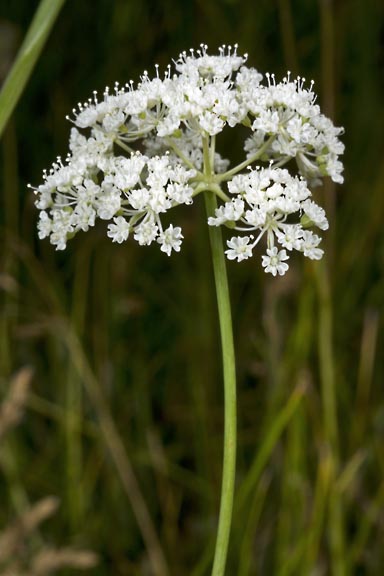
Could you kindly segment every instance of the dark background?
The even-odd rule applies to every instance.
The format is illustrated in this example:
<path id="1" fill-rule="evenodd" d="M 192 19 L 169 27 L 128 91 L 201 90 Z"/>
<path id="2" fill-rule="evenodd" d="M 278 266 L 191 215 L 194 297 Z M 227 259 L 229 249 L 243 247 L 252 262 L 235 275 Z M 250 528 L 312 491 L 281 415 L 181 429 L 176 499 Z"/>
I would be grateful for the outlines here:
<path id="1" fill-rule="evenodd" d="M 149 574 L 141 536 L 98 423 L 100 412 L 90 398 L 85 381 L 93 378 L 102 389 L 156 525 L 172 574 L 208 574 L 220 492 L 222 436 L 222 391 L 216 308 L 202 199 L 180 216 L 185 236 L 182 252 L 168 259 L 155 247 L 143 248 L 130 241 L 120 247 L 109 242 L 103 222 L 87 234 L 79 233 L 64 253 L 57 253 L 47 241 L 38 242 L 36 228 L 37 213 L 27 183 L 40 184 L 43 167 L 48 168 L 57 155 L 66 156 L 70 124 L 64 119 L 75 105 L 115 82 L 137 81 L 145 68 L 153 75 L 155 62 L 163 69 L 182 51 L 206 42 L 213 54 L 221 44 L 239 44 L 239 53 L 249 53 L 248 64 L 282 78 L 287 70 L 313 80 L 321 109 L 345 130 L 345 185 L 336 187 L 328 182 L 317 194 L 331 221 L 325 240 L 333 338 L 331 345 L 338 420 L 337 470 L 331 484 L 341 483 L 348 574 L 382 575 L 383 547 L 384 396 L 383 391 L 384 214 L 383 109 L 384 77 L 384 5 L 378 0 L 209 0 L 201 1 L 67 0 L 1 143 L 1 242 L 2 258 L 1 383 L 4 396 L 14 373 L 23 366 L 33 366 L 34 375 L 24 421 L 4 440 L 0 468 L 0 529 L 28 505 L 49 493 L 60 497 L 61 508 L 42 530 L 45 539 L 57 545 L 70 543 L 96 550 L 101 558 L 96 574 Z M 261 271 L 259 255 L 243 264 L 229 264 L 239 382 L 239 439 L 238 478 L 241 482 L 297 383 L 305 382 L 307 391 L 300 407 L 274 447 L 245 511 L 234 516 L 228 574 L 305 574 L 306 532 L 315 525 L 320 532 L 311 568 L 318 574 L 331 574 L 327 496 L 320 507 L 318 487 L 327 464 L 328 443 L 321 378 L 324 360 L 319 353 L 319 329 L 323 312 L 316 265 L 296 259 L 284 279 L 269 278 Z M 1 0 L 0 13 L 0 71 L 3 79 L 33 16 L 37 2 Z M 240 143 L 227 137 L 221 144 L 225 157 L 241 159 Z M 206 552 L 208 568 L 195 569 Z"/>

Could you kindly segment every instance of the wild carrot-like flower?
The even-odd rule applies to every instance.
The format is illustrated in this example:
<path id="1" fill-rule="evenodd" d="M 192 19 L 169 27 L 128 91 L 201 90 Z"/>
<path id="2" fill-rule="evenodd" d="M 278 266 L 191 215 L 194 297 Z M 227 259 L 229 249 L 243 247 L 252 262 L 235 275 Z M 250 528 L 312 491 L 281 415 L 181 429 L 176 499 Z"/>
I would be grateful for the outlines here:
<path id="1" fill-rule="evenodd" d="M 113 92 L 106 88 L 100 101 L 96 95 L 73 111 L 69 153 L 65 161 L 58 158 L 44 177 L 44 182 L 35 189 L 40 216 L 38 226 L 39 238 L 48 237 L 58 250 L 65 249 L 68 240 L 81 230 L 86 232 L 99 219 L 109 221 L 106 234 L 115 242 L 122 243 L 131 237 L 142 246 L 157 242 L 167 255 L 180 250 L 183 235 L 180 227 L 168 221 L 168 213 L 180 204 L 192 204 L 195 195 L 208 190 L 223 201 L 208 221 L 209 226 L 225 226 L 239 233 L 227 241 L 226 257 L 239 262 L 250 257 L 257 243 L 265 239 L 267 253 L 261 258 L 265 272 L 284 274 L 288 268 L 289 253 L 296 250 L 313 259 L 321 259 L 320 239 L 310 228 L 328 229 L 328 223 L 323 209 L 313 201 L 310 187 L 319 184 L 324 176 L 329 176 L 336 182 L 343 182 L 342 165 L 338 158 L 345 148 L 338 138 L 342 131 L 320 112 L 311 83 L 307 88 L 303 78 L 291 79 L 290 73 L 279 83 L 273 75 L 266 75 L 266 83 L 258 71 L 245 65 L 248 57 L 237 55 L 237 47 L 222 47 L 217 55 L 209 55 L 204 44 L 199 50 L 182 53 L 161 79 L 156 65 L 156 75 L 151 79 L 146 71 L 137 86 L 131 82 L 121 88 L 117 83 Z M 244 125 L 250 131 L 244 142 L 244 161 L 234 167 L 215 150 L 220 132 Z M 294 169 L 294 176 L 288 170 L 288 165 Z"/>
<path id="2" fill-rule="evenodd" d="M 198 52 L 182 53 L 161 79 L 156 66 L 156 76 L 151 79 L 145 71 L 137 87 L 131 82 L 123 87 L 116 85 L 112 94 L 107 87 L 100 102 L 96 95 L 73 111 L 69 153 L 65 161 L 58 159 L 44 176 L 44 182 L 35 189 L 40 217 L 38 227 L 40 238 L 48 237 L 57 249 L 64 249 L 68 240 L 80 230 L 87 231 L 99 219 L 108 221 L 107 234 L 114 242 L 121 243 L 131 237 L 141 245 L 160 244 L 160 250 L 169 255 L 180 250 L 183 238 L 181 227 L 167 219 L 174 208 L 182 204 L 190 205 L 198 194 L 204 193 L 207 211 L 221 334 L 225 399 L 223 475 L 217 538 L 211 576 L 224 576 L 232 515 L 235 480 L 236 443 L 236 373 L 228 283 L 222 245 L 221 226 L 236 232 L 227 242 L 226 257 L 237 262 L 250 258 L 257 244 L 265 241 L 266 254 L 262 256 L 262 268 L 273 276 L 286 274 L 290 252 L 294 250 L 313 260 L 321 259 L 320 238 L 311 229 L 327 230 L 328 223 L 324 210 L 313 201 L 310 187 L 319 183 L 324 176 L 329 176 L 336 182 L 342 182 L 342 165 L 338 158 L 344 148 L 338 137 L 343 131 L 321 114 L 311 83 L 307 88 L 303 79 L 291 80 L 289 73 L 280 83 L 267 74 L 265 83 L 259 71 L 246 66 L 247 56 L 238 56 L 236 47 L 222 47 L 217 55 L 209 55 L 204 44 Z M 234 167 L 216 149 L 221 132 L 241 126 L 249 130 L 244 142 L 244 160 Z"/>

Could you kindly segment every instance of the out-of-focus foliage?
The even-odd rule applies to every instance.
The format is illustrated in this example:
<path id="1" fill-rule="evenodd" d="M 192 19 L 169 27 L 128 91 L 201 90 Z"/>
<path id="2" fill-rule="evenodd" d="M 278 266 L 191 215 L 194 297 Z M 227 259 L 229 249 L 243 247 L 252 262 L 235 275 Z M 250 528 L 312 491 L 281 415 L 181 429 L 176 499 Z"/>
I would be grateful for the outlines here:
<path id="1" fill-rule="evenodd" d="M 0 575 L 5 576 L 20 576 L 28 574 L 32 576 L 46 576 L 66 567 L 85 569 L 93 568 L 97 562 L 96 555 L 88 551 L 65 548 L 58 549 L 45 544 L 37 532 L 41 523 L 48 518 L 58 509 L 58 498 L 47 496 L 32 506 L 28 506 L 18 518 L 0 531 Z M 19 371 L 9 384 L 8 396 L 0 406 L 0 447 L 2 451 L 1 463 L 5 470 L 9 470 L 8 463 L 14 460 L 9 452 L 8 447 L 3 444 L 5 436 L 13 427 L 19 423 L 25 411 L 29 393 L 32 373 L 30 369 L 24 368 Z"/>
<path id="2" fill-rule="evenodd" d="M 96 0 L 92 2 L 67 1 L 1 143 L 1 298 L 0 341 L 1 399 L 7 395 L 9 377 L 23 365 L 33 366 L 34 376 L 23 423 L 8 433 L 1 448 L 0 529 L 48 493 L 57 495 L 62 503 L 46 533 L 55 545 L 70 542 L 96 551 L 101 560 L 94 574 L 149 574 L 150 547 L 132 512 L 132 502 L 138 502 L 131 470 L 173 576 L 209 574 L 220 488 L 222 444 L 222 395 L 216 311 L 207 235 L 201 198 L 194 204 L 194 219 L 181 222 L 187 238 L 182 252 L 168 259 L 156 249 L 138 247 L 133 241 L 120 246 L 110 244 L 101 225 L 86 234 L 78 234 L 63 254 L 54 252 L 51 245 L 37 240 L 33 196 L 25 184 L 41 182 L 41 170 L 66 151 L 70 125 L 64 118 L 75 105 L 106 85 L 137 79 L 145 68 L 164 67 L 183 50 L 206 42 L 213 52 L 220 44 L 239 43 L 241 52 L 249 52 L 249 64 L 282 77 L 287 69 L 315 81 L 321 107 L 337 124 L 345 126 L 345 185 L 335 188 L 328 183 L 316 196 L 326 207 L 332 227 L 327 237 L 327 265 L 297 262 L 283 279 L 266 278 L 257 259 L 229 266 L 238 361 L 239 419 L 238 497 L 231 540 L 228 575 L 334 574 L 334 558 L 341 558 L 343 574 L 380 575 L 384 564 L 383 541 L 384 400 L 383 387 L 384 240 L 382 218 L 384 214 L 384 119 L 382 96 L 384 89 L 384 7 L 378 0 L 164 0 Z M 38 2 L 3 0 L 0 9 L 0 73 L 3 79 L 32 18 Z M 223 141 L 223 153 L 235 160 L 241 156 L 241 140 Z M 330 385 L 336 396 L 337 428 L 335 432 L 329 402 Z M 342 528 L 342 542 L 333 534 L 335 508 Z"/>

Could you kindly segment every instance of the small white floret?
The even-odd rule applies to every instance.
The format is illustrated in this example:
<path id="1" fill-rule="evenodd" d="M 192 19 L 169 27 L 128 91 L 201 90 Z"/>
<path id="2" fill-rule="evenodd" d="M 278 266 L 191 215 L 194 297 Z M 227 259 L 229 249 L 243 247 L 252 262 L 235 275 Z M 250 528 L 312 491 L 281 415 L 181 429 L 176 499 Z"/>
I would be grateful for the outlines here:
<path id="1" fill-rule="evenodd" d="M 169 256 L 173 250 L 179 253 L 183 237 L 180 227 L 175 227 L 174 228 L 172 224 L 158 236 L 157 242 L 161 245 L 161 251 L 165 252 Z"/>
<path id="2" fill-rule="evenodd" d="M 289 258 L 285 250 L 278 251 L 278 249 L 275 245 L 274 247 L 267 249 L 267 255 L 262 255 L 262 266 L 265 268 L 265 272 L 270 272 L 273 276 L 280 275 L 284 275 L 289 267 L 285 261 L 289 259 Z"/>
<path id="3" fill-rule="evenodd" d="M 109 238 L 111 238 L 113 242 L 121 243 L 127 240 L 129 235 L 129 223 L 122 216 L 118 216 L 113 219 L 113 223 L 108 225 L 108 230 L 107 234 Z"/>
<path id="4" fill-rule="evenodd" d="M 239 262 L 247 259 L 252 256 L 252 250 L 253 246 L 249 242 L 253 239 L 249 236 L 245 236 L 243 237 L 232 237 L 227 243 L 229 249 L 225 251 L 226 255 L 229 260 L 235 260 L 235 259 Z"/>

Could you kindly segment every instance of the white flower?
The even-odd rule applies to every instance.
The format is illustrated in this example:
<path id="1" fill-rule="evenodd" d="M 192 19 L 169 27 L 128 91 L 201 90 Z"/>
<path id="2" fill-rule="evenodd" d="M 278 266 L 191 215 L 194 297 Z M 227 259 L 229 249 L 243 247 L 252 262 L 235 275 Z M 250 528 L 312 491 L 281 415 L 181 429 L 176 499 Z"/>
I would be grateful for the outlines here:
<path id="1" fill-rule="evenodd" d="M 81 230 L 88 231 L 89 227 L 93 227 L 95 224 L 96 211 L 94 209 L 91 205 L 84 203 L 79 203 L 76 207 L 72 215 L 71 223 L 74 227 L 75 231 Z"/>
<path id="2" fill-rule="evenodd" d="M 276 241 L 289 251 L 294 249 L 303 252 L 305 256 L 315 259 L 321 257 L 322 252 L 310 237 L 305 234 L 303 227 L 307 222 L 299 216 L 304 212 L 309 223 L 325 230 L 328 225 L 324 210 L 307 197 L 312 196 L 304 180 L 290 175 L 286 169 L 277 169 L 272 167 L 267 169 L 252 170 L 247 174 L 241 174 L 234 177 L 228 184 L 229 191 L 235 195 L 233 199 L 216 209 L 214 217 L 209 217 L 208 224 L 212 226 L 226 225 L 237 230 L 246 231 L 258 230 L 258 236 L 249 248 L 253 248 L 266 234 L 268 243 L 268 250 L 272 250 Z M 247 249 L 249 241 L 240 242 L 241 237 L 231 239 L 235 243 L 227 255 L 232 259 L 238 258 L 237 254 L 242 252 L 235 252 L 244 248 L 244 255 L 241 259 L 250 255 Z M 285 270 L 287 265 L 280 261 L 285 259 L 286 251 L 282 250 L 279 254 L 280 269 L 268 259 L 263 267 L 269 266 L 268 271 L 281 274 Z M 293 219 L 296 215 L 296 223 L 287 223 L 287 218 Z M 278 255 L 267 252 L 266 258 Z"/>
<path id="3" fill-rule="evenodd" d="M 303 209 L 305 214 L 313 224 L 322 230 L 326 230 L 329 228 L 329 224 L 325 214 L 325 210 L 310 200 L 307 200 L 301 204 L 301 208 Z"/>
<path id="4" fill-rule="evenodd" d="M 156 238 L 158 234 L 158 226 L 152 221 L 146 221 L 148 222 L 143 222 L 136 227 L 134 235 L 134 239 L 141 245 L 150 245 Z"/>
<path id="5" fill-rule="evenodd" d="M 270 272 L 273 276 L 280 275 L 284 275 L 289 267 L 284 261 L 289 259 L 289 258 L 285 250 L 278 251 L 277 247 L 267 248 L 267 255 L 262 255 L 262 265 L 265 269 L 265 272 Z"/>
<path id="6" fill-rule="evenodd" d="M 84 106 L 84 108 L 80 109 L 79 113 L 77 114 L 75 122 L 77 126 L 81 128 L 85 128 L 91 126 L 96 123 L 99 119 L 99 115 L 97 109 L 93 106 Z"/>
<path id="7" fill-rule="evenodd" d="M 113 223 L 108 225 L 108 230 L 107 235 L 111 238 L 113 242 L 122 243 L 128 239 L 130 229 L 129 224 L 122 216 L 118 216 L 113 219 Z"/>
<path id="8" fill-rule="evenodd" d="M 116 188 L 112 187 L 105 187 L 103 191 L 99 196 L 97 200 L 96 205 L 97 214 L 100 218 L 104 220 L 108 220 L 112 219 L 121 208 L 121 197 L 119 192 Z"/>
<path id="9" fill-rule="evenodd" d="M 303 231 L 302 243 L 300 249 L 305 254 L 303 255 L 312 259 L 317 260 L 321 259 L 324 253 L 321 249 L 317 248 L 322 239 L 316 235 L 311 231 Z"/>
<path id="10" fill-rule="evenodd" d="M 166 191 L 167 195 L 173 203 L 180 204 L 192 204 L 193 200 L 192 198 L 193 192 L 193 188 L 184 184 L 172 183 L 167 186 Z"/>
<path id="11" fill-rule="evenodd" d="M 237 260 L 237 262 L 247 259 L 252 256 L 252 250 L 253 246 L 248 243 L 253 239 L 247 235 L 243 237 L 232 237 L 227 243 L 229 249 L 225 251 L 226 255 L 229 260 Z"/>
<path id="12" fill-rule="evenodd" d="M 210 217 L 208 220 L 208 224 L 212 226 L 218 226 L 226 222 L 236 221 L 240 219 L 244 212 L 244 202 L 241 198 L 237 198 L 219 207 L 215 212 L 215 217 Z"/>
<path id="13" fill-rule="evenodd" d="M 85 204 L 83 203 L 92 204 L 95 200 L 96 196 L 100 193 L 100 187 L 94 182 L 90 179 L 85 179 L 83 183 L 76 187 L 77 196 L 79 203 Z"/>
<path id="14" fill-rule="evenodd" d="M 285 224 L 286 225 L 281 225 L 281 229 L 277 230 L 275 233 L 280 244 L 285 248 L 290 251 L 294 249 L 300 250 L 302 245 L 303 230 L 301 226 L 297 224 L 293 225 Z"/>
<path id="15" fill-rule="evenodd" d="M 64 250 L 66 247 L 66 243 L 68 235 L 72 234 L 74 230 L 72 223 L 72 210 L 54 210 L 52 213 L 53 217 L 52 226 L 52 231 L 50 236 L 50 240 L 53 245 L 55 245 L 57 250 Z"/>
<path id="16" fill-rule="evenodd" d="M 149 201 L 150 195 L 149 191 L 145 188 L 133 189 L 129 194 L 128 199 L 130 204 L 134 210 L 139 212 L 143 211 L 143 212 L 147 209 Z"/>
<path id="17" fill-rule="evenodd" d="M 279 114 L 275 111 L 271 110 L 261 110 L 259 114 L 255 120 L 252 125 L 252 129 L 255 130 L 261 129 L 265 133 L 273 133 L 278 131 L 280 120 Z"/>
<path id="18" fill-rule="evenodd" d="M 265 224 L 267 215 L 266 210 L 255 207 L 250 210 L 246 210 L 244 217 L 245 222 L 253 228 L 257 228 L 262 229 Z"/>
<path id="19" fill-rule="evenodd" d="M 183 236 L 181 233 L 181 227 L 175 227 L 171 224 L 168 228 L 161 233 L 157 239 L 157 241 L 161 246 L 161 251 L 165 252 L 169 257 L 172 250 L 179 252 L 182 241 Z"/>
<path id="20" fill-rule="evenodd" d="M 172 204 L 168 197 L 165 189 L 161 188 L 152 188 L 149 192 L 149 199 L 148 204 L 152 211 L 156 213 L 164 213 L 172 207 Z"/>
<path id="21" fill-rule="evenodd" d="M 225 124 L 224 121 L 214 114 L 210 112 L 205 112 L 200 118 L 199 123 L 203 131 L 212 136 L 217 134 L 221 132 Z"/>
<path id="22" fill-rule="evenodd" d="M 173 135 L 176 132 L 180 125 L 181 119 L 178 115 L 173 115 L 171 111 L 165 118 L 159 120 L 157 127 L 157 135 L 160 137 L 164 137 Z"/>
<path id="23" fill-rule="evenodd" d="M 311 259 L 321 258 L 320 238 L 304 228 L 312 225 L 326 231 L 328 223 L 324 210 L 313 201 L 310 189 L 328 175 L 336 182 L 343 182 L 343 166 L 339 159 L 345 148 L 339 138 L 343 131 L 321 113 L 312 84 L 306 85 L 302 78 L 291 79 L 289 74 L 279 83 L 272 74 L 263 76 L 256 70 L 246 66 L 247 56 L 237 54 L 237 46 L 222 46 L 217 54 L 208 54 L 207 46 L 201 45 L 197 51 L 183 52 L 161 78 L 157 66 L 155 78 L 144 72 L 136 86 L 133 82 L 105 90 L 101 97 L 96 94 L 73 111 L 68 157 L 64 160 L 58 158 L 44 175 L 42 184 L 35 189 L 36 206 L 41 212 L 38 224 L 39 238 L 48 237 L 57 249 L 64 249 L 67 241 L 80 231 L 87 231 L 99 219 L 108 221 L 107 234 L 115 242 L 123 242 L 131 235 L 141 246 L 157 242 L 165 254 L 181 251 L 182 230 L 172 224 L 164 230 L 162 219 L 164 214 L 182 204 L 191 205 L 195 196 L 208 190 L 224 200 L 208 220 L 210 226 L 226 226 L 240 234 L 229 240 L 226 252 L 229 259 L 240 261 L 250 257 L 257 243 L 266 238 L 268 249 L 262 266 L 274 275 L 285 273 L 286 250 L 298 250 Z M 239 125 L 248 132 L 244 144 L 246 159 L 236 167 L 218 153 L 221 132 Z M 277 168 L 294 159 L 301 177 L 291 175 L 287 169 Z M 265 164 L 266 168 L 254 169 L 251 164 Z M 281 245 L 284 249 L 275 253 L 275 244 Z"/>
<path id="24" fill-rule="evenodd" d="M 69 147 L 72 154 L 71 162 L 72 166 L 76 161 L 79 166 L 82 165 L 84 170 L 92 166 L 96 166 L 101 162 L 102 164 L 106 156 L 111 154 L 113 146 L 113 138 L 97 127 L 91 129 L 91 134 L 89 138 L 87 138 L 80 133 L 76 128 L 72 128 L 69 143 Z"/>
<path id="25" fill-rule="evenodd" d="M 38 229 L 38 235 L 40 239 L 43 239 L 50 235 L 50 234 L 52 230 L 52 222 L 49 217 L 46 211 L 41 211 L 39 216 Z"/>
<path id="26" fill-rule="evenodd" d="M 119 127 L 123 125 L 125 120 L 125 115 L 123 111 L 117 109 L 112 112 L 107 114 L 103 119 L 102 123 L 104 130 L 108 133 L 117 131 Z"/>
<path id="27" fill-rule="evenodd" d="M 231 76 L 232 73 L 240 68 L 243 63 L 245 63 L 247 56 L 237 56 L 237 45 L 234 46 L 233 51 L 231 46 L 219 48 L 220 56 L 209 56 L 207 53 L 207 46 L 202 44 L 196 54 L 192 50 L 190 56 L 185 52 L 181 53 L 175 64 L 177 71 L 188 77 L 195 77 L 198 75 L 202 77 L 213 77 L 219 79 L 224 79 Z"/>
<path id="28" fill-rule="evenodd" d="M 110 176 L 110 180 L 114 186 L 124 191 L 129 190 L 138 184 L 142 172 L 147 162 L 147 157 L 139 153 L 135 153 L 129 158 L 121 157 L 113 158 L 109 164 L 106 173 Z"/>
<path id="29" fill-rule="evenodd" d="M 327 174 L 331 177 L 334 182 L 342 184 L 345 181 L 342 175 L 343 169 L 343 164 L 338 160 L 336 155 L 333 154 L 329 156 L 326 164 L 326 168 Z"/>
<path id="30" fill-rule="evenodd" d="M 253 94 L 256 87 L 258 87 L 263 78 L 263 75 L 255 69 L 242 66 L 236 77 L 236 85 L 241 94 L 243 95 L 245 100 L 249 99 Z"/>
<path id="31" fill-rule="evenodd" d="M 282 185 L 278 183 L 274 183 L 265 190 L 265 194 L 267 198 L 271 199 L 275 199 L 283 195 L 285 191 Z"/>

